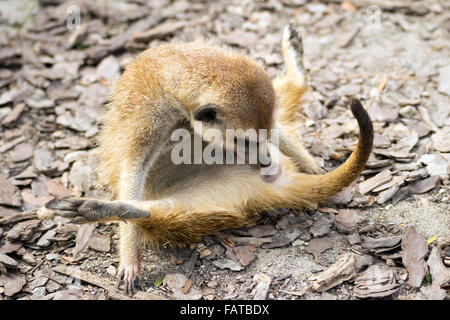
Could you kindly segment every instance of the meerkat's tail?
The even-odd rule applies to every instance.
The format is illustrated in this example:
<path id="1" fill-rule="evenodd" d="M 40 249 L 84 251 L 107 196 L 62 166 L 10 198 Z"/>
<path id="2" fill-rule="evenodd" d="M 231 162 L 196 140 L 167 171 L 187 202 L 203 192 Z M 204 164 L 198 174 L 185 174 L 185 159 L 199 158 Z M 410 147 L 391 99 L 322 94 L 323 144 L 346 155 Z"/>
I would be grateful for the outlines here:
<path id="1" fill-rule="evenodd" d="M 310 203 L 319 203 L 336 194 L 351 184 L 360 174 L 364 168 L 372 150 L 373 140 L 373 128 L 370 117 L 358 99 L 352 99 L 350 103 L 352 112 L 358 122 L 360 133 L 358 144 L 356 148 L 349 157 L 342 165 L 330 172 L 320 175 L 300 174 L 297 180 L 299 180 L 296 190 L 292 187 L 289 191 L 291 200 L 295 202 L 295 198 L 300 198 L 305 204 Z"/>

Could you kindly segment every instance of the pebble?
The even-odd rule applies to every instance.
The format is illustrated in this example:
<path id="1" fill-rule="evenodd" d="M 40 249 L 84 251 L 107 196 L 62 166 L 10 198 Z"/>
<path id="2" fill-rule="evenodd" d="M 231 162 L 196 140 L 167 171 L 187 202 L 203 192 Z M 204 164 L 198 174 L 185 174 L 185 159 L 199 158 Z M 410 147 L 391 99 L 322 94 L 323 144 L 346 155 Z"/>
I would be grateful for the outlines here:
<path id="1" fill-rule="evenodd" d="M 412 106 L 408 105 L 401 108 L 400 107 L 399 113 L 402 117 L 407 118 L 411 118 L 415 115 L 416 109 Z"/>

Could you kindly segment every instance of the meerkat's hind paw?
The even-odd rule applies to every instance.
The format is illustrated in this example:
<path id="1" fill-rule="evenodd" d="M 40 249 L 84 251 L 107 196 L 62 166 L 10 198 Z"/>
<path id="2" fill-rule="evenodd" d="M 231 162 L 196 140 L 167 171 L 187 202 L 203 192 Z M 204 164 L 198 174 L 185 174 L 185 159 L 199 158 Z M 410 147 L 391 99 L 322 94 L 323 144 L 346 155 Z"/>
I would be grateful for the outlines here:
<path id="1" fill-rule="evenodd" d="M 306 72 L 303 63 L 303 43 L 302 38 L 298 31 L 294 27 L 292 23 L 291 23 L 284 27 L 282 45 L 282 49 L 287 73 L 292 75 L 304 84 L 306 77 Z"/>
<path id="2" fill-rule="evenodd" d="M 122 268 L 118 274 L 117 284 L 117 288 L 120 289 L 120 285 L 123 280 L 125 294 L 132 296 L 138 290 L 141 288 L 139 284 L 139 279 L 137 275 L 129 274 L 130 272 L 123 269 Z"/>
<path id="3" fill-rule="evenodd" d="M 75 198 L 65 198 L 57 201 L 53 200 L 46 205 L 47 208 L 54 210 L 55 214 L 72 219 L 72 222 L 77 223 L 84 223 L 105 220 L 117 220 L 136 219 L 149 217 L 151 213 L 139 209 L 128 203 L 117 201 L 105 201 L 93 199 Z"/>
<path id="4" fill-rule="evenodd" d="M 283 46 L 287 47 L 286 48 L 286 49 L 291 48 L 295 51 L 301 56 L 303 53 L 303 43 L 301 35 L 295 29 L 292 23 L 289 23 L 289 24 L 285 26 L 283 34 Z"/>

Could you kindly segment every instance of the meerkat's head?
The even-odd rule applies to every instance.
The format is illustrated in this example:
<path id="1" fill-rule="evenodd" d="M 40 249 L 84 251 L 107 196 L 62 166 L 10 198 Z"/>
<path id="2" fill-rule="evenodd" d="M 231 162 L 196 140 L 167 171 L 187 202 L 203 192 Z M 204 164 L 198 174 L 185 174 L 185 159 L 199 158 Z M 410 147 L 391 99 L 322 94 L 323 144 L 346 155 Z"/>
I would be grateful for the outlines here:
<path id="1" fill-rule="evenodd" d="M 273 122 L 273 116 L 275 105 L 275 95 L 271 80 L 260 63 L 242 55 L 218 52 L 212 60 L 210 54 L 198 69 L 193 72 L 195 79 L 201 79 L 201 86 L 196 96 L 195 103 L 191 108 L 192 114 L 192 124 L 195 132 L 202 135 L 202 139 L 206 142 L 218 144 L 226 150 L 233 149 L 235 156 L 247 163 L 252 164 L 252 154 L 257 156 L 257 164 L 261 167 L 268 167 L 271 163 L 268 141 L 271 134 Z M 265 159 L 261 159 L 261 155 L 265 155 Z"/>

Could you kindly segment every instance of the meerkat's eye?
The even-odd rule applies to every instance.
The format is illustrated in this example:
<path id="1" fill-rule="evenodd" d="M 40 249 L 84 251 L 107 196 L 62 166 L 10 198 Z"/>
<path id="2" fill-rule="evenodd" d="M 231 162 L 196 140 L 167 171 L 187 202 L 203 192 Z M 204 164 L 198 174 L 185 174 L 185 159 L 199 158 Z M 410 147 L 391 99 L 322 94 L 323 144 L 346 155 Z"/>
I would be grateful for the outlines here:
<path id="1" fill-rule="evenodd" d="M 194 119 L 200 121 L 208 123 L 216 123 L 220 121 L 217 118 L 218 108 L 219 107 L 213 104 L 209 104 L 201 107 L 197 110 L 195 111 L 194 115 Z"/>

